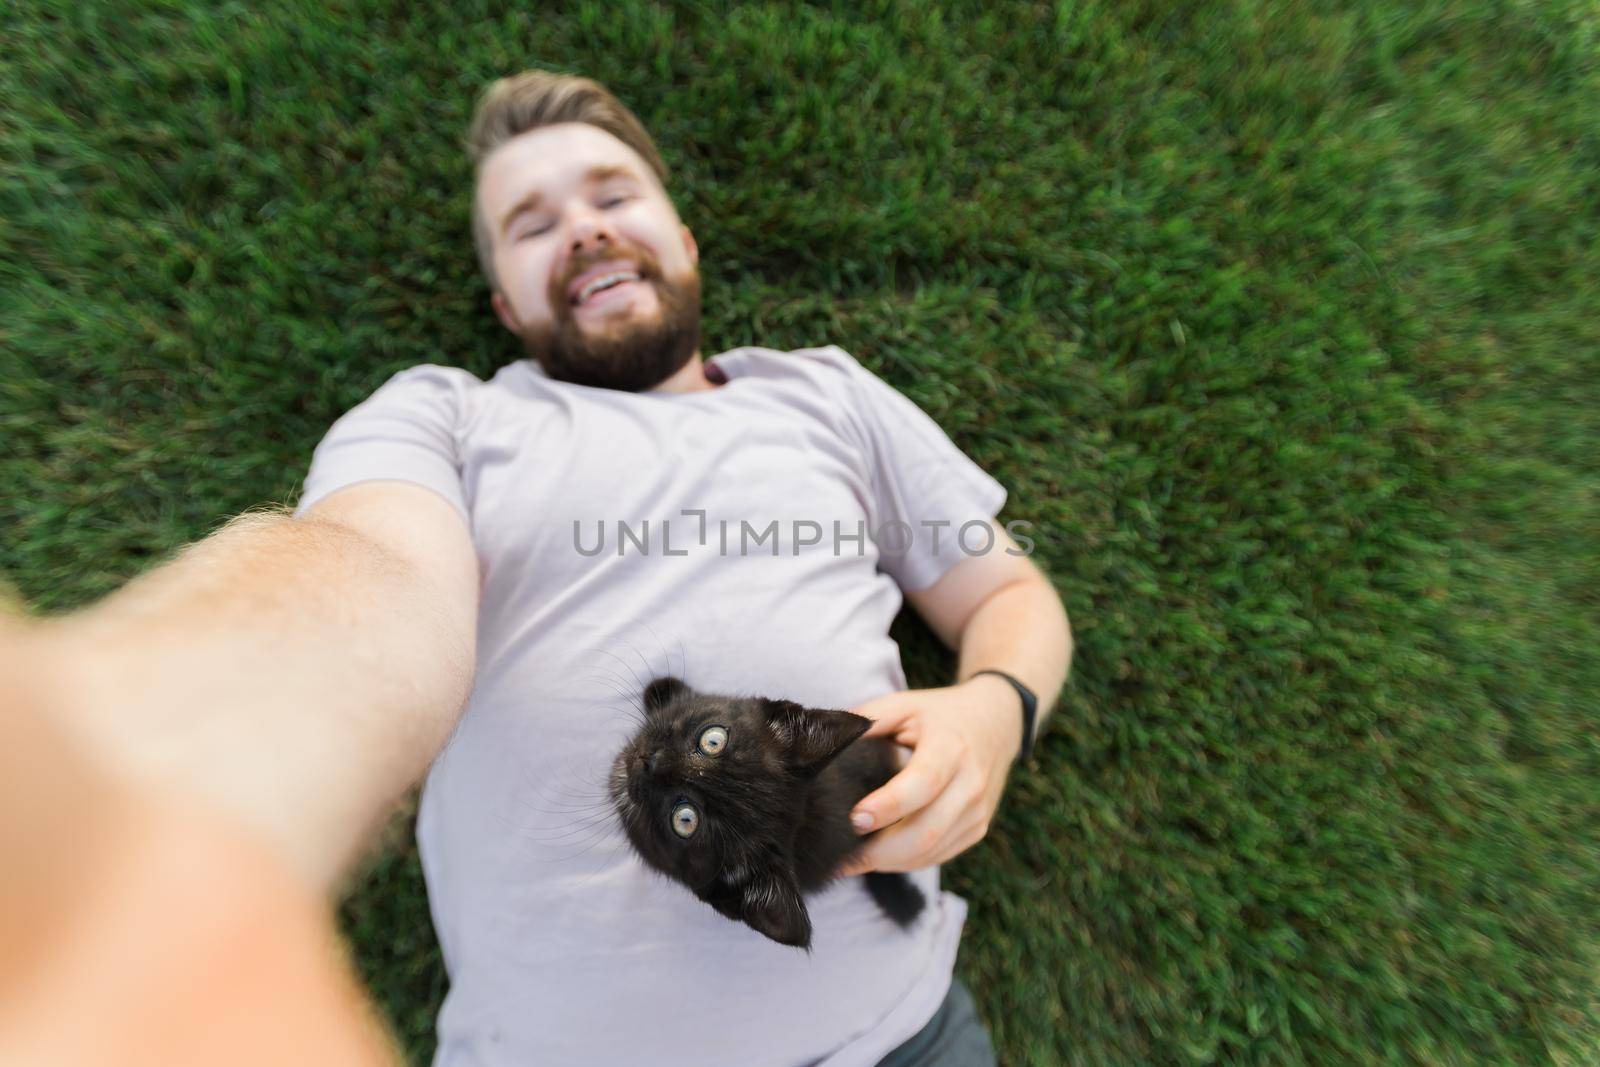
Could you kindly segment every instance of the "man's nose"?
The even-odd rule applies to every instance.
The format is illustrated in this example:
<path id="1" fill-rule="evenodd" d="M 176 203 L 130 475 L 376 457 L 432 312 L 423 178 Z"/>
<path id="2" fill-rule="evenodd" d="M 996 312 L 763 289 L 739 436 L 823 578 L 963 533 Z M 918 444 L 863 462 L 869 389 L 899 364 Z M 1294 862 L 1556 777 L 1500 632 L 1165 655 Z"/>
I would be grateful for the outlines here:
<path id="1" fill-rule="evenodd" d="M 586 215 L 574 221 L 571 237 L 571 253 L 576 254 L 591 253 L 613 245 L 616 241 L 603 221 Z"/>

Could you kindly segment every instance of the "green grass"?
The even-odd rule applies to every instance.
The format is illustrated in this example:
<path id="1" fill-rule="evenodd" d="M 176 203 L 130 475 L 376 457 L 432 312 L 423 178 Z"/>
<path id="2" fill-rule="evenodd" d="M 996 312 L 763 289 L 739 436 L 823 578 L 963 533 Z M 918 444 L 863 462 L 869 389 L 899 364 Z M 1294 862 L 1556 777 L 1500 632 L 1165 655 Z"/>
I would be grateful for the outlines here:
<path id="1" fill-rule="evenodd" d="M 1015 777 L 992 837 L 947 872 L 974 907 L 960 960 L 1008 1064 L 1587 1063 L 1600 1056 L 1600 752 L 1593 721 L 1600 685 L 1600 372 L 1600 15 L 1587 3 L 1099 4 L 644 5 L 19 3 L 0 15 L 9 58 L 0 71 L 0 433 L 4 572 L 40 611 L 84 603 L 251 504 L 292 498 L 322 431 L 399 367 L 430 360 L 486 372 L 517 355 L 488 312 L 467 231 L 469 170 L 459 146 L 475 93 L 491 77 L 535 64 L 596 76 L 638 111 L 675 171 L 673 193 L 703 252 L 707 349 L 839 343 L 921 404 L 1013 492 L 1006 516 L 1029 519 L 1076 626 L 1078 660 L 1037 768 Z M 342 911 L 367 976 L 421 1063 L 444 984 L 413 851 L 388 849 Z M 901 620 L 914 685 L 938 683 L 950 666 L 918 623 Z"/>

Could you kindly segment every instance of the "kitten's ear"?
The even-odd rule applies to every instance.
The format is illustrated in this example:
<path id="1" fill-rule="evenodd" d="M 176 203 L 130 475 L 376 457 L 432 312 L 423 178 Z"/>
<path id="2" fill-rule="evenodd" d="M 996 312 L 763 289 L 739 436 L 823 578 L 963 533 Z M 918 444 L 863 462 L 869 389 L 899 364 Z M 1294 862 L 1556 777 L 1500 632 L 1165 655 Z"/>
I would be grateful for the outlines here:
<path id="1" fill-rule="evenodd" d="M 792 766 L 801 773 L 815 774 L 871 727 L 871 719 L 845 711 L 807 708 L 789 700 L 768 700 L 766 707 L 766 721 L 773 734 L 783 746 Z"/>
<path id="2" fill-rule="evenodd" d="M 678 678 L 670 676 L 664 676 L 654 680 L 646 686 L 643 697 L 645 709 L 649 711 L 659 710 L 681 695 L 690 691 L 690 687 Z"/>
<path id="3" fill-rule="evenodd" d="M 756 931 L 779 943 L 809 950 L 811 935 L 809 916 L 792 873 L 782 867 L 774 867 L 769 871 L 752 874 L 736 885 L 720 880 L 695 891 L 697 896 L 727 918 L 747 924 Z"/>
<path id="4" fill-rule="evenodd" d="M 771 872 L 757 875 L 740 887 L 742 919 L 751 928 L 777 942 L 809 951 L 812 929 L 807 910 L 792 875 L 785 872 Z"/>

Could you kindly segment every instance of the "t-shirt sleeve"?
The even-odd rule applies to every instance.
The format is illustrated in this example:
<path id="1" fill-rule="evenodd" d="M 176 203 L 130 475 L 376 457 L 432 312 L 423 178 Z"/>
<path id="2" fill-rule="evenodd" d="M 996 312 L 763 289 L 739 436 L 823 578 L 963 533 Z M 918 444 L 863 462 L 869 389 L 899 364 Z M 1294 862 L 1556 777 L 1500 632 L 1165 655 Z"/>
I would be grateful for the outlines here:
<path id="1" fill-rule="evenodd" d="M 399 480 L 430 488 L 452 504 L 471 523 L 461 475 L 460 432 L 467 389 L 479 380 L 463 369 L 426 364 L 399 371 L 369 397 L 337 419 L 316 448 L 294 514 L 300 517 L 316 502 L 336 490 L 369 480 Z"/>
<path id="2" fill-rule="evenodd" d="M 871 491 L 867 506 L 870 532 L 880 551 L 880 566 L 907 592 L 931 587 L 948 569 L 968 556 L 997 550 L 986 530 L 964 526 L 992 521 L 1006 501 L 1007 490 L 963 453 L 934 421 L 912 401 L 876 376 L 835 345 L 819 351 L 845 374 L 849 404 L 848 421 L 858 435 L 866 460 Z"/>

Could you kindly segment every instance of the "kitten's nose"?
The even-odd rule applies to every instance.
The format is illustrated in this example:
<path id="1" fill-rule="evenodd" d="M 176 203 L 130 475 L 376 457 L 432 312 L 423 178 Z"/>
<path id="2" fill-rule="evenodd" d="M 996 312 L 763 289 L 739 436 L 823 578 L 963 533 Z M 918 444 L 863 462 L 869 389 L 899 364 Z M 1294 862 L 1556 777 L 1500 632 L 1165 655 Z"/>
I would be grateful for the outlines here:
<path id="1" fill-rule="evenodd" d="M 651 753 L 645 760 L 645 770 L 652 776 L 656 774 L 662 762 L 661 752 L 657 751 Z"/>

